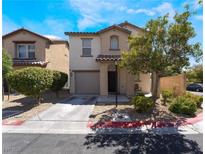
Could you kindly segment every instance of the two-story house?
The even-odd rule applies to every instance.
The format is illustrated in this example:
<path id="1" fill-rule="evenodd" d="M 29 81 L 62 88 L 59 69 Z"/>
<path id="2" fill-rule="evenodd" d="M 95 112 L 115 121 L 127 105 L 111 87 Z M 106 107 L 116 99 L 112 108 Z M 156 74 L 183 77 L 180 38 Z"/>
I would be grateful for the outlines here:
<path id="1" fill-rule="evenodd" d="M 13 59 L 13 67 L 14 69 L 18 69 L 31 66 L 34 66 L 46 68 L 53 70 L 57 70 L 62 72 L 69 73 L 69 45 L 67 41 L 58 39 L 49 38 L 45 36 L 35 33 L 23 28 L 17 30 L 7 34 L 2 37 L 2 46 L 6 49 L 8 53 Z"/>
<path id="2" fill-rule="evenodd" d="M 115 93 L 116 91 L 121 94 L 130 96 L 135 94 L 135 90 L 140 90 L 143 92 L 148 93 L 150 92 L 151 84 L 150 74 L 146 74 L 140 73 L 136 75 L 129 74 L 126 69 L 120 68 L 116 68 L 117 62 L 121 61 L 120 60 L 122 51 L 129 51 L 128 37 L 131 35 L 142 35 L 144 30 L 128 22 L 125 22 L 120 24 L 111 26 L 96 32 L 65 32 L 66 35 L 69 35 L 70 53 L 70 71 L 71 85 L 70 90 L 72 94 L 95 94 L 105 96 Z"/>
<path id="3" fill-rule="evenodd" d="M 60 71 L 68 74 L 69 76 L 69 45 L 67 41 L 59 39 L 54 38 L 50 38 L 33 32 L 23 28 L 17 30 L 7 34 L 2 37 L 2 46 L 7 50 L 8 54 L 12 57 L 13 61 L 13 68 L 15 69 L 19 69 L 32 66 L 46 68 L 48 69 Z M 69 85 L 69 81 L 66 85 L 67 88 Z"/>

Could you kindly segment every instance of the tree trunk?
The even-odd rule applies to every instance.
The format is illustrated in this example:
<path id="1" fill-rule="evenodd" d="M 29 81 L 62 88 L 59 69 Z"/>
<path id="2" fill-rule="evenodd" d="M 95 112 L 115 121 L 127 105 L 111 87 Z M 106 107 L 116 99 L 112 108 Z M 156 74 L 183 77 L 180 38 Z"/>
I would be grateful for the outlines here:
<path id="1" fill-rule="evenodd" d="M 168 98 L 164 98 L 163 103 L 163 105 L 166 105 L 167 99 Z"/>
<path id="2" fill-rule="evenodd" d="M 8 100 L 9 102 L 10 98 L 11 89 L 8 85 Z"/>
<path id="3" fill-rule="evenodd" d="M 41 97 L 40 94 L 37 98 L 38 102 L 37 103 L 39 106 L 41 102 Z"/>
<path id="4" fill-rule="evenodd" d="M 159 98 L 160 92 L 159 93 L 160 87 L 159 88 L 160 84 L 160 80 L 159 73 L 155 71 L 153 72 L 152 73 L 152 82 L 151 87 L 152 85 L 151 89 L 153 101 L 156 102 L 157 98 Z"/>
<path id="5" fill-rule="evenodd" d="M 2 101 L 4 101 L 4 80 L 2 76 Z"/>
<path id="6" fill-rule="evenodd" d="M 11 88 L 10 87 L 7 79 L 5 79 L 5 82 L 7 86 L 8 92 L 8 102 L 10 99 Z"/>
<path id="7" fill-rule="evenodd" d="M 56 93 L 56 98 L 59 98 L 59 91 L 54 92 Z"/>

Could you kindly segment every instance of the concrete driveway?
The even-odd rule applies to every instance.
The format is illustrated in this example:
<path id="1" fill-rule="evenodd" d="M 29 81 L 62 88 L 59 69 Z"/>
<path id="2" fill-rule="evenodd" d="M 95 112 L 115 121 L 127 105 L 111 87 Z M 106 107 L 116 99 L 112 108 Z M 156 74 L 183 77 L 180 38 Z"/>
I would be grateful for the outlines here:
<path id="1" fill-rule="evenodd" d="M 34 120 L 55 121 L 88 121 L 90 115 L 93 109 L 96 99 L 95 97 L 73 97 L 73 98 L 65 100 L 59 103 L 45 111 L 31 119 L 32 120 L 36 121 Z"/>
<path id="2" fill-rule="evenodd" d="M 20 126 L 17 127 L 13 126 L 8 127 L 4 129 L 5 131 L 3 132 L 7 132 L 28 133 L 49 133 L 53 134 L 60 133 L 86 133 L 90 130 L 87 126 L 90 114 L 91 114 L 93 109 L 96 102 L 96 97 L 71 97 L 73 98 L 63 100 L 63 101 L 58 103 L 47 110 L 35 116 L 31 119 L 27 121 Z"/>

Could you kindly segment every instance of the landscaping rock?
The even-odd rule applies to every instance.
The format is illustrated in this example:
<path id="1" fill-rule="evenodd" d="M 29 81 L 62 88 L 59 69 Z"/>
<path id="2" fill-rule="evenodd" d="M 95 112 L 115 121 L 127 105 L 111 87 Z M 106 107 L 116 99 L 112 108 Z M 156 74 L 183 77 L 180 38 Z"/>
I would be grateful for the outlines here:
<path id="1" fill-rule="evenodd" d="M 116 112 L 117 113 L 113 113 L 112 116 L 113 117 L 112 121 L 123 122 L 127 122 L 131 121 L 131 119 L 128 114 L 124 113 L 120 113 Z"/>

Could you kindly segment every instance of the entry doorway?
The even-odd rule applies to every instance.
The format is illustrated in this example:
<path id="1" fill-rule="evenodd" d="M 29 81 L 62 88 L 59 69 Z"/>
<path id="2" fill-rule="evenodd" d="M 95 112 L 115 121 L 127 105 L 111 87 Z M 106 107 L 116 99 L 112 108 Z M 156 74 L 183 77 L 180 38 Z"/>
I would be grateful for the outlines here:
<path id="1" fill-rule="evenodd" d="M 116 72 L 114 71 L 108 71 L 108 93 L 115 93 L 116 91 L 116 78 L 117 80 L 116 76 Z"/>

